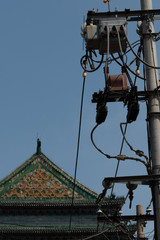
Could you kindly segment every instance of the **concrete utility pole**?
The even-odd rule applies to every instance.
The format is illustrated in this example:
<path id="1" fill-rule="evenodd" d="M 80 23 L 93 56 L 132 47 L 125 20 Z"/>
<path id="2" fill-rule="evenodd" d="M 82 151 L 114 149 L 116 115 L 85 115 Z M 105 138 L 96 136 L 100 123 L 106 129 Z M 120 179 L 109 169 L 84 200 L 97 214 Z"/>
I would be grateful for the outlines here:
<path id="1" fill-rule="evenodd" d="M 148 114 L 149 124 L 149 129 L 151 149 L 152 170 L 152 174 L 160 174 L 160 100 L 159 95 L 157 90 L 157 94 L 153 93 L 149 96 L 148 104 L 149 106 Z M 148 63 L 153 66 L 157 66 L 157 57 L 155 41 L 153 39 L 154 27 L 152 16 L 147 16 L 147 20 L 144 20 L 142 26 L 143 32 L 144 56 L 144 60 Z M 154 183 L 152 187 L 152 191 L 154 211 L 155 221 L 154 220 L 155 228 L 155 239 L 160 240 L 160 194 L 159 183 Z M 159 85 L 158 71 L 156 69 L 146 66 L 147 91 L 154 91 Z M 141 0 L 141 10 L 152 10 L 152 0 Z"/>
<path id="2" fill-rule="evenodd" d="M 142 219 L 138 219 L 137 222 L 137 235 L 138 239 L 144 239 L 145 238 L 144 225 L 144 220 Z M 137 205 L 136 208 L 137 212 L 137 216 L 143 216 L 144 214 L 144 210 L 143 205 Z"/>

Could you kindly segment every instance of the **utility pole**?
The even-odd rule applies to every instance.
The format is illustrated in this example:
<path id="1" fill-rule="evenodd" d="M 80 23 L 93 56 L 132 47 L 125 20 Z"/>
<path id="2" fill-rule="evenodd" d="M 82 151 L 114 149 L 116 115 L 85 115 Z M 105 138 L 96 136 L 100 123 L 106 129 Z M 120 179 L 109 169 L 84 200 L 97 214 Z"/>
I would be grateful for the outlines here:
<path id="1" fill-rule="evenodd" d="M 142 219 L 138 219 L 137 222 L 137 235 L 138 239 L 144 239 L 145 238 L 144 225 L 144 220 Z M 144 210 L 143 205 L 137 205 L 136 208 L 137 212 L 137 216 L 143 216 L 144 214 Z"/>
<path id="2" fill-rule="evenodd" d="M 91 133 L 91 139 L 93 144 L 99 152 L 106 156 L 109 159 L 114 158 L 120 160 L 132 159 L 124 155 L 111 156 L 101 151 L 95 144 L 93 138 L 93 132 L 101 123 L 105 121 L 108 111 L 106 107 L 106 102 L 115 102 L 119 101 L 127 103 L 127 109 L 128 111 L 126 120 L 127 124 L 137 120 L 136 119 L 139 111 L 139 106 L 138 101 L 147 101 L 147 117 L 149 134 L 149 155 L 150 159 L 142 154 L 140 150 L 134 151 L 138 156 L 142 156 L 146 158 L 146 162 L 141 160 L 138 158 L 132 160 L 139 161 L 145 165 L 149 175 L 139 176 L 130 176 L 109 178 L 105 178 L 102 183 L 104 188 L 103 192 L 99 195 L 98 202 L 105 196 L 107 190 L 112 187 L 114 183 L 122 183 L 127 185 L 130 195 L 130 207 L 133 197 L 133 192 L 138 184 L 147 185 L 151 187 L 154 212 L 154 218 L 155 240 L 160 240 L 160 91 L 158 69 L 156 46 L 155 40 L 160 39 L 155 37 L 160 33 L 155 33 L 154 26 L 154 20 L 156 19 L 156 15 L 160 15 L 160 9 L 152 10 L 152 0 L 140 0 L 141 4 L 141 10 L 135 10 L 125 9 L 125 11 L 105 12 L 107 13 L 91 11 L 88 11 L 86 22 L 82 26 L 81 33 L 86 42 L 86 54 L 81 59 L 81 65 L 84 70 L 90 72 L 95 71 L 102 66 L 104 56 L 106 53 L 106 64 L 104 69 L 105 77 L 105 90 L 93 94 L 92 102 L 97 104 L 97 109 L 96 124 Z M 146 90 L 138 92 L 136 87 L 133 83 L 129 73 L 135 74 L 127 64 L 123 61 L 123 56 L 127 48 L 127 41 L 131 51 L 136 57 L 137 62 L 140 61 L 144 63 L 145 75 L 143 78 L 136 72 L 136 76 L 146 81 Z M 127 37 L 127 23 L 130 21 L 138 21 L 142 20 L 138 23 L 139 29 L 138 33 L 141 37 L 141 45 L 136 55 Z M 108 64 L 109 54 L 112 54 L 112 59 L 118 63 L 117 58 L 114 57 L 114 53 L 118 53 L 123 63 L 119 64 L 125 71 L 118 75 L 110 75 Z M 95 61 L 93 55 L 96 55 L 94 50 L 98 50 L 101 57 L 101 61 Z M 136 217 L 140 224 L 143 217 L 141 215 Z M 141 59 L 141 54 L 142 44 L 143 46 L 143 54 L 144 60 Z M 130 89 L 127 85 L 127 77 L 130 84 Z M 89 61 L 89 69 L 86 69 L 86 65 Z M 139 70 L 139 66 L 136 62 L 137 70 Z M 99 219 L 99 221 L 104 221 L 104 219 Z M 156 20 L 160 20 L 159 16 Z M 98 66 L 94 65 L 98 62 Z"/>
<path id="3" fill-rule="evenodd" d="M 148 110 L 149 130 L 151 150 L 152 170 L 152 174 L 160 174 L 160 105 L 159 94 L 157 90 L 157 94 L 152 93 L 149 97 L 148 102 Z M 142 27 L 143 40 L 144 52 L 144 58 L 146 62 L 153 66 L 157 66 L 157 59 L 156 46 L 153 40 L 154 26 L 152 16 L 148 15 L 146 20 L 143 20 Z M 159 182 L 155 182 L 152 186 L 152 192 L 154 212 L 155 219 L 154 223 L 155 231 L 155 239 L 160 240 L 160 195 Z M 156 69 L 146 66 L 146 75 L 147 87 L 147 91 L 153 91 L 158 88 L 159 84 L 158 71 Z M 141 0 L 141 10 L 152 10 L 152 0 Z"/>

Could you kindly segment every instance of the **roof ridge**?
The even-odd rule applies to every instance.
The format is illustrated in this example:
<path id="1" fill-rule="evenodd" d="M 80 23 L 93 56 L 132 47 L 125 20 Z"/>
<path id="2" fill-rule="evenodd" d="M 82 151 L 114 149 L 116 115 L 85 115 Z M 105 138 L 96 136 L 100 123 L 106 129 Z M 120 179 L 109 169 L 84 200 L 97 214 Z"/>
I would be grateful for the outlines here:
<path id="1" fill-rule="evenodd" d="M 65 171 L 52 161 L 43 153 L 42 152 L 38 154 L 36 153 L 34 154 L 28 159 L 23 163 L 7 176 L 3 179 L 0 182 L 0 192 L 3 188 L 4 184 L 5 184 L 12 179 L 18 174 L 24 170 L 28 165 L 32 163 L 38 158 L 42 160 L 42 164 L 43 162 L 48 165 L 49 165 L 50 168 L 62 176 L 61 181 L 65 181 L 64 180 L 68 182 L 69 185 L 70 183 L 72 188 L 74 183 L 74 178 Z M 98 194 L 87 187 L 81 183 L 77 180 L 75 182 L 76 188 L 77 190 L 81 192 L 81 191 L 89 197 L 86 198 L 97 198 Z"/>

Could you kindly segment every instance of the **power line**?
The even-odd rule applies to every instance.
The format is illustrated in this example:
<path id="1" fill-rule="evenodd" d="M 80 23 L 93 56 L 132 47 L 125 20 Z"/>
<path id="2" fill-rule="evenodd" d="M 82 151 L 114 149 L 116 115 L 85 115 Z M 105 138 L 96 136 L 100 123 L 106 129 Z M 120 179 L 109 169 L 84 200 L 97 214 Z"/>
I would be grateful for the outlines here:
<path id="1" fill-rule="evenodd" d="M 136 57 L 145 65 L 151 68 L 156 69 L 160 69 L 160 67 L 152 65 L 151 65 L 140 58 L 135 52 L 131 45 L 127 36 L 126 31 L 123 25 L 122 25 L 125 35 L 127 42 L 131 50 Z"/>
<path id="2" fill-rule="evenodd" d="M 73 207 L 74 197 L 75 189 L 76 181 L 77 171 L 78 163 L 79 153 L 80 141 L 81 133 L 82 117 L 83 104 L 84 98 L 85 83 L 86 77 L 86 72 L 83 72 L 83 81 L 82 90 L 81 99 L 80 112 L 79 123 L 78 138 L 77 145 L 76 158 L 75 167 L 74 178 L 73 189 L 72 196 L 71 211 L 69 226 L 69 231 L 71 230 L 72 216 Z"/>

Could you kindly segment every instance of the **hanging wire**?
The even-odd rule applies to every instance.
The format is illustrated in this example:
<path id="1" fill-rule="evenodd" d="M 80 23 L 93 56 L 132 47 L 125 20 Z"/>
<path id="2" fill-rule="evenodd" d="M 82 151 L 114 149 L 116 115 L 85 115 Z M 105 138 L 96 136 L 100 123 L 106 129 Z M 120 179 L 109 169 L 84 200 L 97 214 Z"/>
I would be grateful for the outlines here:
<path id="1" fill-rule="evenodd" d="M 135 42 L 131 44 L 133 48 L 134 48 L 140 44 L 140 40 L 139 40 L 135 41 Z M 131 49 L 127 50 L 125 53 L 124 52 L 122 56 L 127 56 L 125 55 L 131 51 Z M 112 58 L 109 58 L 109 64 L 110 64 L 114 61 L 116 61 Z M 120 57 L 116 57 L 116 60 L 120 59 Z M 128 46 L 127 47 L 128 49 Z"/>
<path id="2" fill-rule="evenodd" d="M 141 157 L 144 157 L 146 159 L 148 166 L 149 169 L 148 170 L 150 169 L 151 170 L 149 158 L 145 155 L 143 151 L 139 150 L 135 150 L 130 144 L 127 140 L 125 134 L 125 132 L 123 130 L 122 125 L 126 125 L 125 126 L 127 125 L 126 121 L 125 123 L 120 123 L 120 127 L 123 137 L 123 138 L 128 146 L 130 147 L 131 151 L 135 152 L 136 154 L 137 155 Z"/>
<path id="3" fill-rule="evenodd" d="M 124 62 L 123 58 L 122 54 L 123 56 L 122 46 L 119 33 L 118 29 L 116 28 L 118 39 L 119 47 L 120 51 L 119 55 L 122 61 L 123 65 L 125 68 L 127 76 L 131 86 L 133 86 L 133 84 L 130 76 L 127 70 L 127 69 L 130 70 L 130 69 L 126 63 Z M 138 77 L 139 76 L 132 71 L 133 74 Z"/>
<path id="4" fill-rule="evenodd" d="M 83 104 L 84 98 L 84 94 L 85 84 L 86 76 L 86 72 L 83 72 L 83 81 L 82 90 L 81 101 L 80 110 L 79 125 L 78 135 L 77 148 L 76 157 L 75 168 L 74 177 L 73 188 L 72 197 L 71 208 L 71 212 L 69 226 L 69 231 L 71 230 L 72 218 L 73 205 L 74 201 L 74 197 L 76 182 L 77 171 L 78 161 L 79 155 L 80 139 L 81 133 L 82 117 Z"/>
<path id="5" fill-rule="evenodd" d="M 124 140 L 126 139 L 124 139 L 127 129 L 127 123 L 125 126 L 124 135 L 122 139 L 120 151 L 119 155 L 120 154 L 121 156 L 123 148 L 124 144 Z M 118 32 L 117 28 L 116 28 L 118 36 L 119 46 L 121 53 L 121 57 L 122 55 L 122 48 L 120 40 L 119 32 Z M 114 177 L 118 176 L 117 175 L 120 163 L 120 160 L 118 160 L 118 161 Z M 114 183 L 111 190 L 110 197 L 110 199 L 112 195 L 114 190 L 115 183 Z M 122 59 L 123 61 L 123 56 Z M 124 65 L 124 62 L 123 63 Z"/>
<path id="6" fill-rule="evenodd" d="M 151 68 L 158 69 L 160 69 L 160 67 L 151 65 L 143 60 L 142 59 L 142 58 L 137 55 L 131 45 L 127 36 L 126 30 L 125 29 L 123 25 L 122 25 L 125 35 L 127 42 L 131 50 L 136 57 L 145 65 Z"/>
<path id="7" fill-rule="evenodd" d="M 143 80 L 147 80 L 146 79 L 138 75 L 126 64 L 125 63 L 125 67 L 134 75 L 139 78 Z M 116 59 L 112 53 L 111 55 L 115 62 L 121 66 L 122 67 L 123 66 L 117 59 L 117 57 Z"/>
<path id="8" fill-rule="evenodd" d="M 81 66 L 85 72 L 94 72 L 98 70 L 101 66 L 103 62 L 104 57 L 104 53 L 101 57 L 101 59 L 102 60 L 98 61 L 93 60 L 91 54 L 89 57 L 88 52 L 87 50 L 86 53 L 83 57 L 82 55 L 82 58 L 80 60 L 80 64 Z M 89 64 L 92 69 L 91 65 L 92 67 L 92 63 L 90 62 L 95 62 L 100 64 L 97 66 L 97 67 L 90 70 L 86 69 L 86 60 L 88 64 L 89 62 Z"/>
<path id="9" fill-rule="evenodd" d="M 125 137 L 123 136 L 121 144 L 120 153 L 119 153 L 121 156 L 123 148 L 124 144 L 124 138 Z M 117 175 L 120 163 L 120 160 L 118 160 L 118 161 L 115 173 L 114 177 L 118 176 Z M 114 183 L 111 190 L 110 197 L 110 199 L 112 195 L 114 190 L 115 183 Z M 127 124 L 126 124 L 124 132 L 124 135 L 126 134 L 127 128 Z"/>
<path id="10" fill-rule="evenodd" d="M 121 161 L 130 160 L 137 161 L 142 163 L 146 166 L 147 166 L 146 162 L 138 158 L 132 157 L 131 157 L 124 155 L 119 154 L 119 155 L 112 156 L 108 154 L 103 152 L 102 150 L 98 148 L 93 139 L 93 134 L 95 130 L 99 125 L 100 124 L 96 124 L 96 126 L 92 129 L 91 133 L 91 137 L 90 135 L 92 143 L 97 150 L 102 154 L 108 158 L 111 159 L 117 159 L 118 161 L 121 160 Z"/>
<path id="11" fill-rule="evenodd" d="M 130 231 L 125 223 L 120 223 L 120 225 L 118 227 L 123 233 L 128 235 L 129 238 L 127 238 L 132 240 L 130 235 Z M 108 218 L 108 221 L 114 225 L 116 225 L 116 223 L 112 220 L 110 219 L 108 215 L 106 215 L 101 209 L 102 213 L 107 220 Z M 127 233 L 126 231 L 127 229 Z"/>

